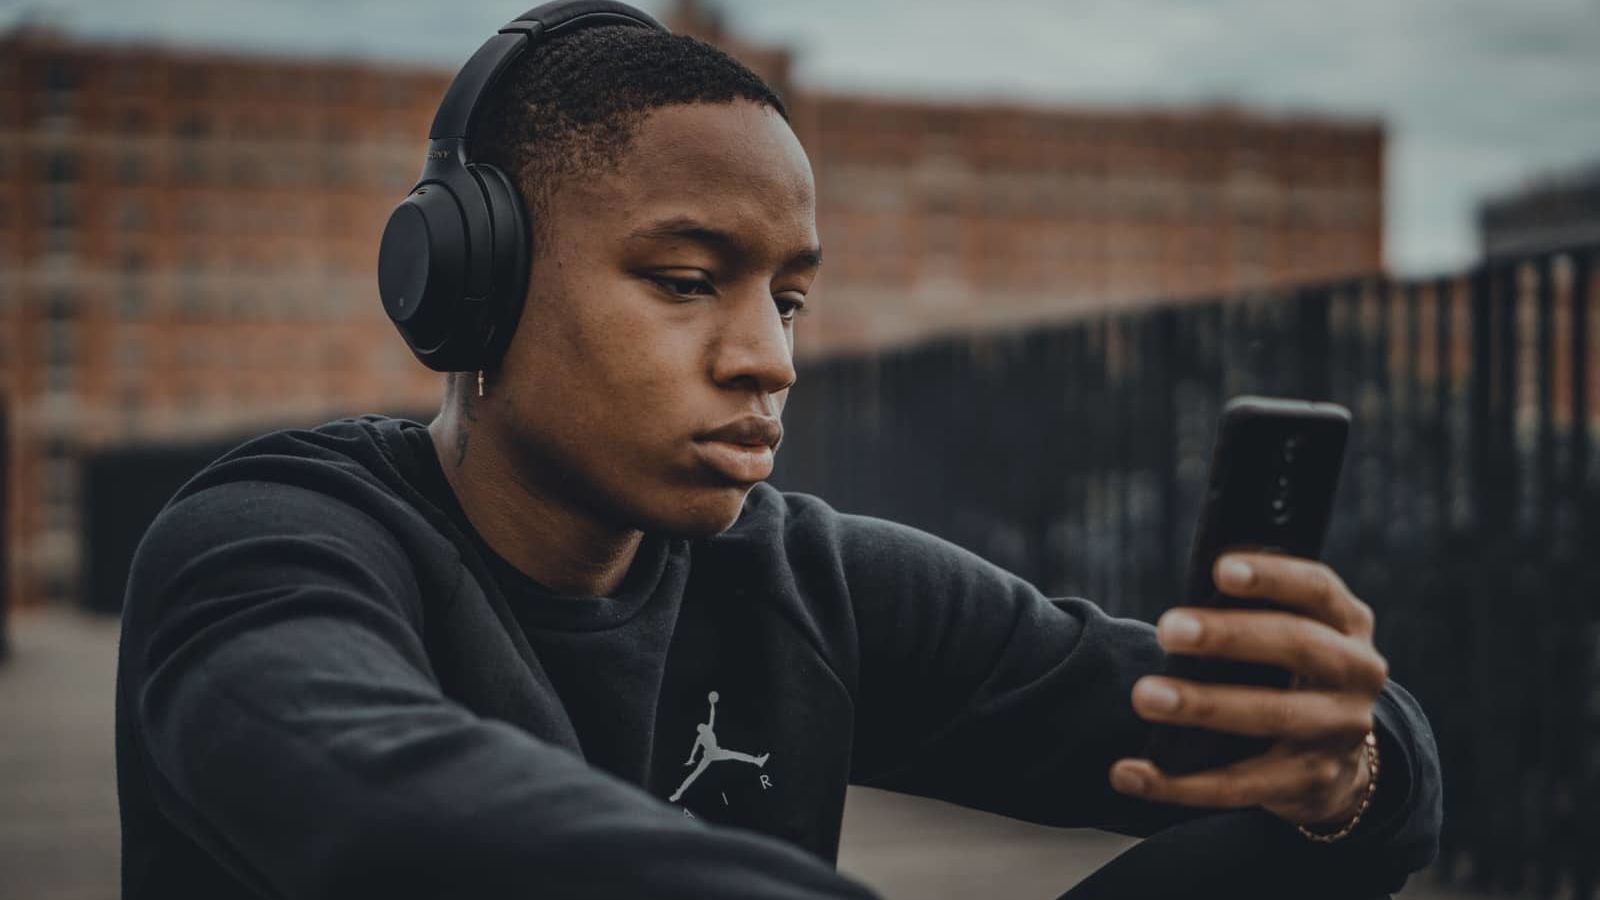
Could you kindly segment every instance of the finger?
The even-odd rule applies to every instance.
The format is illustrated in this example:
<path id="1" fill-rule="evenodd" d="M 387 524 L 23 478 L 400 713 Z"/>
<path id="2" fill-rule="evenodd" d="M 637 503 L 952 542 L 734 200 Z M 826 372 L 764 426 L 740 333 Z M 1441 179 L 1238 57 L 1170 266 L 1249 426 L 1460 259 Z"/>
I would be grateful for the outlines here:
<path id="1" fill-rule="evenodd" d="M 1254 610 L 1219 610 L 1182 606 L 1166 612 L 1157 623 L 1158 642 L 1170 652 L 1276 665 L 1306 677 L 1311 684 L 1378 693 L 1388 676 L 1387 662 L 1369 642 L 1347 636 L 1323 623 L 1294 613 Z"/>
<path id="2" fill-rule="evenodd" d="M 1342 580 L 1332 569 L 1317 561 L 1274 554 L 1234 552 L 1221 555 L 1214 566 L 1213 577 L 1219 591 L 1233 597 L 1263 599 L 1294 608 L 1347 634 L 1370 638 L 1373 632 L 1374 618 L 1371 608 L 1352 594 Z"/>
<path id="3" fill-rule="evenodd" d="M 1332 742 L 1336 745 L 1355 744 L 1373 727 L 1373 698 L 1353 693 L 1278 689 L 1232 685 L 1204 684 L 1159 676 L 1146 676 L 1135 683 L 1131 697 L 1136 714 L 1149 721 L 1202 727 L 1222 732 L 1303 742 Z"/>
<path id="4" fill-rule="evenodd" d="M 1185 775 L 1167 775 L 1147 759 L 1125 757 L 1113 764 L 1110 774 L 1112 785 L 1119 792 L 1155 801 L 1202 807 L 1229 808 L 1260 806 L 1292 812 L 1292 818 L 1301 821 L 1318 821 L 1329 811 L 1343 808 L 1350 788 L 1357 778 L 1358 751 L 1309 752 L 1280 747 L 1266 753 L 1222 767 Z"/>

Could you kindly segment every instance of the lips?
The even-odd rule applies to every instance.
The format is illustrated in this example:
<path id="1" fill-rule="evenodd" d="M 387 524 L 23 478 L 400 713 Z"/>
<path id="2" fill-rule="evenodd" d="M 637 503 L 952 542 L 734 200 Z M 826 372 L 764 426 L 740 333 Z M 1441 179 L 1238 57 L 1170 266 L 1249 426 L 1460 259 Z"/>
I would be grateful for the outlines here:
<path id="1" fill-rule="evenodd" d="M 748 416 L 723 425 L 715 429 L 696 436 L 697 441 L 716 441 L 753 447 L 764 446 L 770 449 L 775 449 L 781 440 L 783 432 L 781 423 L 777 418 L 758 416 Z"/>
<path id="2" fill-rule="evenodd" d="M 782 425 L 776 418 L 752 416 L 737 420 L 696 436 L 696 447 L 702 463 L 732 481 L 753 484 L 770 476 L 773 470 L 775 450 L 782 438 Z"/>

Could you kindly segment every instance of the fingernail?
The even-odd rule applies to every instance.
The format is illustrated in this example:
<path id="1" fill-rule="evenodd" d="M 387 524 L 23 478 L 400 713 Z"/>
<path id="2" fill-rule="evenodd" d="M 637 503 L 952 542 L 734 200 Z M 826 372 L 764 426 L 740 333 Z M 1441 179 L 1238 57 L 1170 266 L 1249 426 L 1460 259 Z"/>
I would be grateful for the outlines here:
<path id="1" fill-rule="evenodd" d="M 1253 569 L 1249 564 L 1241 560 L 1230 558 L 1221 562 L 1219 566 L 1219 573 L 1223 580 L 1231 583 L 1235 587 L 1243 587 L 1248 586 L 1253 578 Z"/>
<path id="2" fill-rule="evenodd" d="M 1197 642 L 1201 633 L 1201 623 L 1193 616 L 1185 613 L 1173 611 L 1163 615 L 1158 624 L 1158 629 L 1171 640 L 1180 644 L 1193 644 Z"/>
<path id="3" fill-rule="evenodd" d="M 1125 793 L 1143 793 L 1147 787 L 1147 783 L 1144 777 L 1136 772 L 1125 768 L 1119 768 L 1112 771 L 1112 785 L 1118 790 Z"/>
<path id="4" fill-rule="evenodd" d="M 1163 712 L 1169 712 L 1177 708 L 1179 701 L 1179 696 L 1175 690 L 1162 683 L 1146 680 L 1136 684 L 1135 691 L 1141 701 L 1149 708 Z"/>

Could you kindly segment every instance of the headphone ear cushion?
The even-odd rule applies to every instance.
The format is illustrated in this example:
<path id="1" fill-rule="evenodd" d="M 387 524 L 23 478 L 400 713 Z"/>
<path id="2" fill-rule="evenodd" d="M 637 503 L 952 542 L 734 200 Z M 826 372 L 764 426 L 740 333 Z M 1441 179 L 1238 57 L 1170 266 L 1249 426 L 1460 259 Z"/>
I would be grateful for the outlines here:
<path id="1" fill-rule="evenodd" d="M 483 342 L 485 367 L 498 365 L 520 319 L 528 289 L 532 246 L 528 211 L 513 181 L 498 167 L 487 164 L 472 164 L 468 168 L 482 185 L 492 229 L 492 271 L 487 298 L 489 302 L 488 321 L 484 322 Z"/>
<path id="2" fill-rule="evenodd" d="M 380 242 L 378 282 L 385 310 L 419 358 L 431 366 L 436 364 L 430 355 L 448 339 L 466 281 L 466 233 L 459 207 L 450 190 L 444 184 L 429 184 L 414 191 L 392 211 Z"/>

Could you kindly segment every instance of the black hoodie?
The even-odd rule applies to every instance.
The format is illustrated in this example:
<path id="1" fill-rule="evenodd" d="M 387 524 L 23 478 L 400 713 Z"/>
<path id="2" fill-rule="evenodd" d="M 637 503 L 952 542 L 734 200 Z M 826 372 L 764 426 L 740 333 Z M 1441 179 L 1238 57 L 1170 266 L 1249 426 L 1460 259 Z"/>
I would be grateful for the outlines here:
<path id="1" fill-rule="evenodd" d="M 445 478 L 423 424 L 366 415 L 260 436 L 229 451 L 184 485 L 163 508 L 137 548 L 126 594 L 117 686 L 117 767 L 123 831 L 123 894 L 131 900 L 184 897 L 559 897 L 808 898 L 873 896 L 834 869 L 846 784 L 856 783 L 938 798 L 1031 821 L 1144 835 L 1209 813 L 1119 796 L 1106 783 L 1109 764 L 1143 746 L 1146 728 L 1128 703 L 1133 681 L 1160 668 L 1162 654 L 1147 623 L 1109 617 L 1085 599 L 1047 599 L 1027 582 L 931 534 L 879 519 L 838 513 L 816 497 L 756 485 L 729 531 L 697 541 L 647 534 L 616 597 L 565 596 L 536 583 L 493 552 L 469 524 Z M 1210 815 L 1248 818 L 1295 873 L 1362 871 L 1390 890 L 1433 855 L 1441 818 L 1437 756 L 1426 721 L 1410 695 L 1390 683 L 1376 708 L 1384 763 L 1377 805 L 1350 839 L 1325 849 L 1259 810 Z"/>

